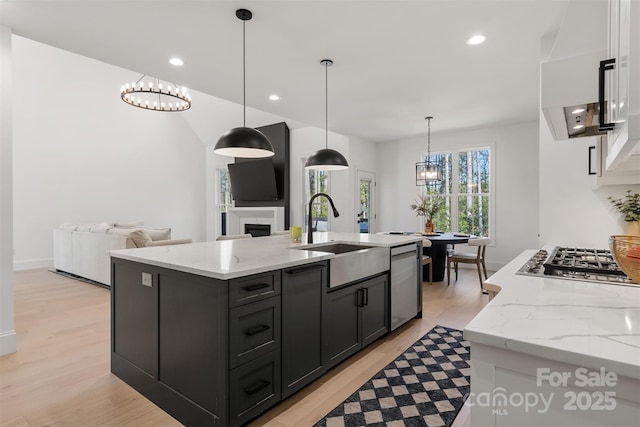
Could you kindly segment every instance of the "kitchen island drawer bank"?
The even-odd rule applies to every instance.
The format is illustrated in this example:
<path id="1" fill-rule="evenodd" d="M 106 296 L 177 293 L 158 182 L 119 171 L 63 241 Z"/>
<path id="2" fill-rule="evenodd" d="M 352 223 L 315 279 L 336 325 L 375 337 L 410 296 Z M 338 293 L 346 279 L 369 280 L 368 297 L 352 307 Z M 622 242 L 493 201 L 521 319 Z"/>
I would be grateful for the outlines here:
<path id="1" fill-rule="evenodd" d="M 242 425 L 318 378 L 337 363 L 330 353 L 336 339 L 331 333 L 332 295 L 355 288 L 359 298 L 351 298 L 355 312 L 368 313 L 377 305 L 374 320 L 352 325 L 364 335 L 366 325 L 375 326 L 375 333 L 361 343 L 362 348 L 390 331 L 391 265 L 386 265 L 383 273 L 360 278 L 337 288 L 330 288 L 331 260 L 334 254 L 292 243 L 285 237 L 275 236 L 231 241 L 199 243 L 180 247 L 114 251 L 112 255 L 112 291 L 111 298 L 112 328 L 111 371 L 185 425 Z M 318 245 L 336 242 L 391 249 L 403 245 L 420 243 L 420 236 L 364 236 L 348 233 L 314 233 Z M 415 282 L 416 308 L 420 307 L 418 299 L 421 282 Z"/>

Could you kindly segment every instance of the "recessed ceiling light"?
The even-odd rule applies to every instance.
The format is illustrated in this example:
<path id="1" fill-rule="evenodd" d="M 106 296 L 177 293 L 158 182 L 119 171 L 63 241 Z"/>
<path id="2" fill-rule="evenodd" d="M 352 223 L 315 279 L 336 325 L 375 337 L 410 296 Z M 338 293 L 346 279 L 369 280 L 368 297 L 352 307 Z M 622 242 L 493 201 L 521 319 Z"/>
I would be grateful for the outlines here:
<path id="1" fill-rule="evenodd" d="M 276 101 L 280 99 L 279 95 L 273 94 L 269 96 L 269 99 L 273 101 Z"/>
<path id="2" fill-rule="evenodd" d="M 477 34 L 472 36 L 466 40 L 466 44 L 471 45 L 475 45 L 483 43 L 486 39 L 486 37 L 485 36 L 481 34 Z"/>
<path id="3" fill-rule="evenodd" d="M 175 66 L 182 66 L 184 63 L 182 59 L 174 57 L 169 60 L 170 64 L 174 65 Z"/>
<path id="4" fill-rule="evenodd" d="M 580 125 L 577 125 L 573 126 L 573 129 L 576 130 L 584 128 L 584 125 L 578 124 Z"/>
<path id="5" fill-rule="evenodd" d="M 579 114 L 585 111 L 585 109 L 583 108 L 578 108 L 574 110 L 573 109 L 572 114 Z"/>

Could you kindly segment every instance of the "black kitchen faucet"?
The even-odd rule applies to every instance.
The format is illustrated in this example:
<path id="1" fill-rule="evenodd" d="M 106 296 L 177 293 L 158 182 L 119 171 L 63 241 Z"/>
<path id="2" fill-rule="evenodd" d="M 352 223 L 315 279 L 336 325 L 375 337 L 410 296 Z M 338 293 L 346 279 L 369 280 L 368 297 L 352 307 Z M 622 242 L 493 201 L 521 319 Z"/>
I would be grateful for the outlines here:
<path id="1" fill-rule="evenodd" d="M 313 243 L 312 228 L 313 217 L 312 212 L 312 204 L 315 199 L 320 196 L 326 197 L 330 203 L 331 207 L 333 211 L 333 217 L 339 217 L 339 213 L 335 207 L 333 201 L 329 195 L 324 193 L 317 193 L 310 198 L 308 214 L 307 243 Z"/>

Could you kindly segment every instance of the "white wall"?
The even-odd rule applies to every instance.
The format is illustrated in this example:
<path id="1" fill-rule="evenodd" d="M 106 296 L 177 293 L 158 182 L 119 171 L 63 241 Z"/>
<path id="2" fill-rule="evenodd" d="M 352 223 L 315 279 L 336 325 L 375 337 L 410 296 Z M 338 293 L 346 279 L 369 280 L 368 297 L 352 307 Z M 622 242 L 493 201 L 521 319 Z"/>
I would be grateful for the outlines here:
<path id="1" fill-rule="evenodd" d="M 12 143 L 12 44 L 10 27 L 0 26 L 0 356 L 15 352 L 17 344 L 14 327 L 13 310 L 13 210 Z"/>
<path id="2" fill-rule="evenodd" d="M 50 266 L 52 257 L 52 229 L 63 222 L 90 223 L 104 221 L 144 221 L 146 225 L 172 227 L 172 238 L 191 238 L 197 241 L 205 240 L 205 147 L 183 117 L 191 112 L 159 113 L 131 107 L 119 99 L 119 88 L 122 82 L 136 80 L 139 74 L 13 35 L 14 94 L 13 138 L 15 265 L 17 269 Z"/>
<path id="3" fill-rule="evenodd" d="M 493 144 L 495 148 L 492 160 L 495 164 L 495 230 L 491 247 L 487 251 L 487 266 L 492 269 L 501 267 L 526 248 L 538 248 L 538 122 L 444 134 L 431 134 L 431 153 L 455 149 L 479 147 Z M 423 229 L 419 220 L 409 206 L 418 197 L 419 189 L 415 184 L 415 164 L 427 150 L 426 137 L 417 138 L 378 145 L 378 192 L 380 202 L 378 212 L 379 230 L 398 230 L 409 231 Z"/>
<path id="4" fill-rule="evenodd" d="M 635 192 L 640 192 L 640 185 L 618 185 L 595 188 L 595 177 L 588 174 L 588 147 L 596 144 L 596 139 L 588 137 L 562 141 L 554 141 L 546 122 L 541 115 L 540 126 L 540 214 L 541 245 L 577 246 L 604 249 L 608 248 L 608 239 L 610 235 L 623 233 L 623 217 L 613 209 L 608 197 L 622 197 L 629 189 Z"/>

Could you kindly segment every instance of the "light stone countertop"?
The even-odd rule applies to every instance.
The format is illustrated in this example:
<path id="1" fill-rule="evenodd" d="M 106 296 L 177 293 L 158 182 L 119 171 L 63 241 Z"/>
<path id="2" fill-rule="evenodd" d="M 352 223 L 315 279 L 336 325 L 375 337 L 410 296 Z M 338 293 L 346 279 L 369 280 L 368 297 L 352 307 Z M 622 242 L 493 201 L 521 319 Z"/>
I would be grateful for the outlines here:
<path id="1" fill-rule="evenodd" d="M 134 261 L 193 274 L 225 280 L 334 258 L 334 254 L 320 251 L 296 250 L 300 248 L 311 247 L 325 243 L 358 243 L 372 246 L 393 247 L 423 240 L 422 236 L 383 235 L 334 232 L 315 232 L 313 245 L 306 244 L 306 235 L 302 236 L 302 243 L 292 243 L 288 236 L 269 236 L 254 238 L 141 248 L 110 251 L 112 257 Z"/>
<path id="2" fill-rule="evenodd" d="M 618 285 L 539 277 L 524 276 L 515 274 L 538 250 L 527 250 L 493 275 L 484 284 L 486 290 L 499 292 L 465 328 L 464 335 L 466 340 L 491 346 L 594 369 L 605 368 L 631 378 L 640 379 L 640 285 Z"/>

